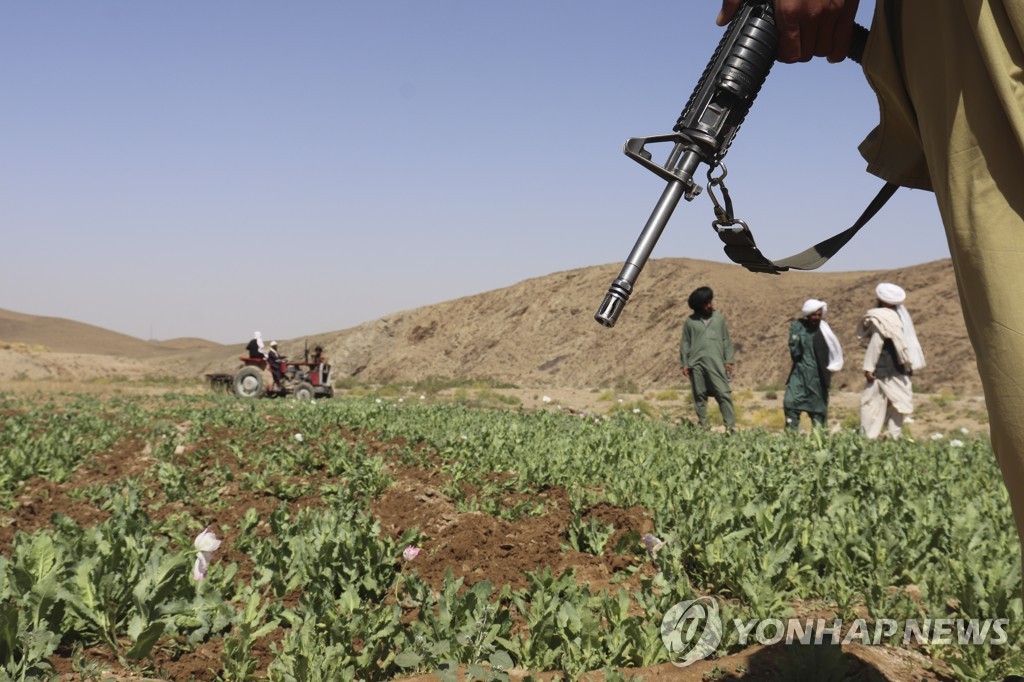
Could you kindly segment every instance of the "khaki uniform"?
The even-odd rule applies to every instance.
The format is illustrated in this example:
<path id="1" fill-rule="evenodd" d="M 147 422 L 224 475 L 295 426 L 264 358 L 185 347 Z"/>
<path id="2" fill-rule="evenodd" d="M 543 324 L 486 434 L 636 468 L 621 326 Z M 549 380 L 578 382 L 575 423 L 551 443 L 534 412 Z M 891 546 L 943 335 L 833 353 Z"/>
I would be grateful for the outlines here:
<path id="1" fill-rule="evenodd" d="M 879 98 L 881 125 L 860 145 L 870 172 L 894 183 L 934 191 L 947 234 L 966 324 L 977 358 L 989 412 L 992 444 L 1008 489 L 1019 534 L 1024 539 L 1024 379 L 1024 191 L 1024 2 L 991 0 L 878 0 L 862 66 Z"/>

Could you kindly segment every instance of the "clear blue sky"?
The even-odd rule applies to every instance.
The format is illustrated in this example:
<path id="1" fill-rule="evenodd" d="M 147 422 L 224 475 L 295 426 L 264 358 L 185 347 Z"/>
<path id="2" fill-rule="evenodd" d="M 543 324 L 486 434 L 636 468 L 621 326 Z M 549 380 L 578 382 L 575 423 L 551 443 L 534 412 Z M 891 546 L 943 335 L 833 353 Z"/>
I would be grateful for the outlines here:
<path id="1" fill-rule="evenodd" d="M 585 2 L 451 0 L 140 2 L 105 0 L 87 2 L 7 2 L 0 6 L 0 217 L 3 227 L 0 308 L 79 320 L 143 338 L 202 337 L 227 343 L 244 342 L 256 328 L 267 338 L 289 338 L 349 327 L 398 311 L 495 289 L 561 270 L 604 264 L 616 275 L 665 184 L 621 153 L 625 138 L 669 132 L 721 35 L 715 0 L 662 0 Z M 726 158 L 737 214 L 749 223 L 769 257 L 787 256 L 851 224 L 882 183 L 867 174 L 855 147 L 877 120 L 876 102 L 857 65 L 819 63 L 776 66 Z M 946 258 L 948 253 L 932 194 L 901 190 L 876 220 L 826 268 L 832 270 L 882 269 Z M 707 194 L 678 208 L 653 256 L 724 260 Z M 859 21 L 869 23 L 873 2 L 862 2 Z M 604 290 L 581 302 L 596 309 Z"/>

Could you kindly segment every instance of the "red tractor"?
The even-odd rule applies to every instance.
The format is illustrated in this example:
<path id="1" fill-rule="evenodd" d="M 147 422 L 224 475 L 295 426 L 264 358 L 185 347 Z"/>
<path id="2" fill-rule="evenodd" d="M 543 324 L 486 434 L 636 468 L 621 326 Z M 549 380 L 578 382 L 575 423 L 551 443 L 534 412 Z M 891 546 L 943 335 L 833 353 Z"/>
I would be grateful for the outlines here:
<path id="1" fill-rule="evenodd" d="M 292 395 L 297 399 L 304 400 L 333 397 L 334 392 L 331 382 L 331 366 L 325 362 L 318 347 L 311 360 L 307 351 L 304 362 L 293 362 L 281 357 L 279 379 L 275 381 L 267 359 L 241 356 L 242 367 L 233 375 L 227 374 L 208 374 L 207 378 L 213 387 L 222 387 L 240 398 L 281 397 Z"/>

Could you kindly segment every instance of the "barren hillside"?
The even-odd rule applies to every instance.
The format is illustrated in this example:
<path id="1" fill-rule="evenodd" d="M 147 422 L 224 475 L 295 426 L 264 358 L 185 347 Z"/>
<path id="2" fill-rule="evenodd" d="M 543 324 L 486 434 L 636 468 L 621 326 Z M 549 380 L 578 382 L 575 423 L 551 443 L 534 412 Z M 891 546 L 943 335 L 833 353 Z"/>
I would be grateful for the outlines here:
<path id="1" fill-rule="evenodd" d="M 390 315 L 348 330 L 322 334 L 310 341 L 324 342 L 338 377 L 351 376 L 374 382 L 408 381 L 430 376 L 490 378 L 522 385 L 586 388 L 634 383 L 641 388 L 681 384 L 677 352 L 681 323 L 689 311 L 685 301 L 695 287 L 706 284 L 715 289 L 717 308 L 726 316 L 737 351 L 737 387 L 753 387 L 784 383 L 790 364 L 786 342 L 787 326 L 806 298 L 815 297 L 829 302 L 828 320 L 845 346 L 847 366 L 836 378 L 837 388 L 859 388 L 862 350 L 853 333 L 859 316 L 874 303 L 874 286 L 881 281 L 894 281 L 908 290 L 907 306 L 913 315 L 929 365 L 914 378 L 920 390 L 946 389 L 959 393 L 980 394 L 980 383 L 961 315 L 951 263 L 947 260 L 886 272 L 752 274 L 734 265 L 686 259 L 651 260 L 637 283 L 637 289 L 615 328 L 602 328 L 592 317 L 620 266 L 616 264 L 555 273 L 501 289 Z M 302 339 L 284 345 L 285 353 L 300 354 Z M 219 366 L 229 370 L 237 353 L 227 355 Z"/>
<path id="2" fill-rule="evenodd" d="M 224 348 L 218 344 L 201 339 L 182 338 L 165 341 L 147 341 L 92 325 L 62 318 L 38 316 L 0 309 L 0 342 L 40 347 L 52 352 L 116 356 L 140 359 L 165 356 L 177 351 L 210 348 Z"/>
<path id="3" fill-rule="evenodd" d="M 342 331 L 327 331 L 314 337 L 281 342 L 284 353 L 301 357 L 304 342 L 324 344 L 338 377 L 352 377 L 371 382 L 413 381 L 430 376 L 487 378 L 519 385 L 575 388 L 632 385 L 642 388 L 682 384 L 678 363 L 679 334 L 689 292 L 705 283 L 715 289 L 717 308 L 726 316 L 737 351 L 737 388 L 784 384 L 790 363 L 786 343 L 787 326 L 807 297 L 821 298 L 829 303 L 828 319 L 845 347 L 847 366 L 836 378 L 837 389 L 859 389 L 862 349 L 853 334 L 858 317 L 874 303 L 874 286 L 881 281 L 894 281 L 908 290 L 908 301 L 929 365 L 915 376 L 915 387 L 925 392 L 944 389 L 963 394 L 980 394 L 980 382 L 961 316 L 951 264 L 946 260 L 884 272 L 752 274 L 734 265 L 686 259 L 652 259 L 638 281 L 636 291 L 614 330 L 602 328 L 592 317 L 620 266 L 613 264 L 556 273 L 501 289 L 394 314 Z M 222 346 L 194 339 L 150 343 L 76 322 L 0 311 L 0 342 L 41 345 L 52 351 L 75 352 L 77 364 L 85 353 L 118 356 L 110 374 L 125 373 L 126 359 L 141 361 L 137 372 L 198 377 L 207 372 L 233 372 L 247 339 L 240 339 L 237 346 Z M 32 351 L 34 366 L 58 365 L 63 354 L 42 352 Z M 102 364 L 95 357 L 90 362 L 92 371 Z M 13 376 L 8 368 L 0 379 Z M 67 373 L 50 370 L 50 377 Z"/>

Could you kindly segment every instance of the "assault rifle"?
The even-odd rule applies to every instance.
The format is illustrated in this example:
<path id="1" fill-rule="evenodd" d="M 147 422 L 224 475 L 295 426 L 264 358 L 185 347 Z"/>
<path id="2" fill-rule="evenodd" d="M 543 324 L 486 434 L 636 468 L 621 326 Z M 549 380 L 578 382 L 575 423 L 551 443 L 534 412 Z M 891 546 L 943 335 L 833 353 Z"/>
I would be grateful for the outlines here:
<path id="1" fill-rule="evenodd" d="M 613 326 L 629 298 L 637 279 L 680 199 L 693 200 L 703 189 L 693 179 L 701 164 L 707 165 L 708 193 L 714 204 L 716 219 L 712 224 L 725 244 L 725 252 L 734 261 L 753 271 L 777 273 L 790 269 L 814 269 L 826 261 L 880 208 L 897 187 L 887 184 L 853 227 L 795 256 L 778 261 L 770 261 L 760 253 L 746 224 L 733 216 L 732 203 L 724 183 L 726 169 L 722 161 L 775 61 L 778 37 L 772 0 L 747 0 L 731 21 L 671 133 L 628 139 L 624 146 L 625 154 L 668 182 L 663 193 L 617 277 L 613 282 L 595 316 L 596 321 L 607 327 Z M 849 57 L 859 63 L 868 33 L 862 26 L 855 25 Z M 663 165 L 653 162 L 647 144 L 673 142 L 671 151 Z M 723 197 L 721 203 L 713 191 L 720 186 Z"/>

